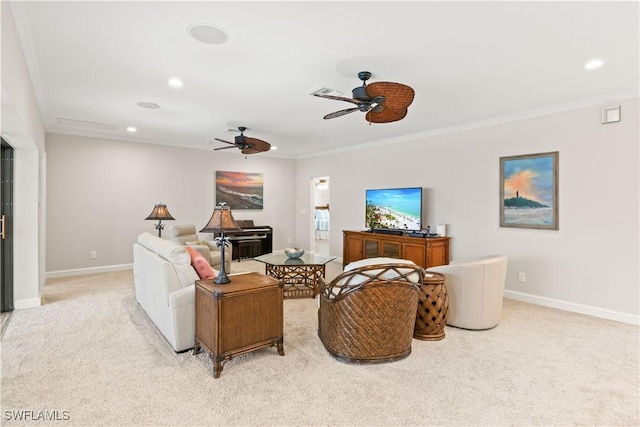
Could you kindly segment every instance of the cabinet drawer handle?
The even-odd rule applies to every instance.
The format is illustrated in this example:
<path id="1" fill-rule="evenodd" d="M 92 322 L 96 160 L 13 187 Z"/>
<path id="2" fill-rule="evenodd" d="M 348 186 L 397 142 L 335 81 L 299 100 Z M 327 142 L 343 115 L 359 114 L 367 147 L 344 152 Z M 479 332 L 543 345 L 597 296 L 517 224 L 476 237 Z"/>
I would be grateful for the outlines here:
<path id="1" fill-rule="evenodd" d="M 5 238 L 5 215 L 3 214 L 0 219 L 1 225 L 0 237 L 3 241 Z"/>

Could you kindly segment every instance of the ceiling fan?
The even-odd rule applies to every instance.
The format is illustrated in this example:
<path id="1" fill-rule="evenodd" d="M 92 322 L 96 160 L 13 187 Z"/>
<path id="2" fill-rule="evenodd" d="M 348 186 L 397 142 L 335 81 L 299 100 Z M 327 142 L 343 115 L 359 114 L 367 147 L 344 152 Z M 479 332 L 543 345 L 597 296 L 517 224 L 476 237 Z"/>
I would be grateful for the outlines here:
<path id="1" fill-rule="evenodd" d="M 415 91 L 410 87 L 403 84 L 391 82 L 374 82 L 367 85 L 367 81 L 371 76 L 371 72 L 365 71 L 358 72 L 358 78 L 363 82 L 362 86 L 357 87 L 352 90 L 353 98 L 349 98 L 318 93 L 313 94 L 319 97 L 349 102 L 357 106 L 341 110 L 325 115 L 323 119 L 330 119 L 342 116 L 357 111 L 366 112 L 366 120 L 370 123 L 385 123 L 397 121 L 402 119 L 406 116 L 408 107 L 413 102 Z"/>
<path id="2" fill-rule="evenodd" d="M 248 128 L 241 126 L 237 128 L 240 134 L 234 138 L 234 142 L 230 142 L 219 138 L 213 138 L 217 141 L 225 143 L 230 145 L 225 147 L 215 148 L 214 151 L 219 150 L 227 149 L 235 147 L 241 150 L 242 154 L 254 154 L 269 151 L 271 146 L 268 142 L 255 138 L 244 136 L 244 132 Z"/>

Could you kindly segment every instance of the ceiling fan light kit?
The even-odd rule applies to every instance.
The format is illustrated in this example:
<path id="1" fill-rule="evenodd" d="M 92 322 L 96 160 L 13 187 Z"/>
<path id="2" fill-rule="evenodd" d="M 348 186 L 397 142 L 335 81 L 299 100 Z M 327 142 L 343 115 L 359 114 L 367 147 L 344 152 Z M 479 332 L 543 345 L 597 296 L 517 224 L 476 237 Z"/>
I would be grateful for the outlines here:
<path id="1" fill-rule="evenodd" d="M 325 115 L 323 119 L 330 119 L 342 116 L 357 111 L 366 112 L 365 118 L 370 123 L 387 123 L 397 121 L 403 119 L 407 114 L 409 105 L 413 102 L 415 94 L 414 90 L 410 87 L 403 84 L 392 82 L 375 82 L 367 85 L 367 80 L 371 79 L 371 72 L 365 71 L 358 72 L 358 78 L 362 81 L 362 85 L 357 87 L 352 90 L 352 98 L 316 93 L 312 94 L 318 97 L 349 102 L 356 105 L 356 107 L 341 110 Z"/>

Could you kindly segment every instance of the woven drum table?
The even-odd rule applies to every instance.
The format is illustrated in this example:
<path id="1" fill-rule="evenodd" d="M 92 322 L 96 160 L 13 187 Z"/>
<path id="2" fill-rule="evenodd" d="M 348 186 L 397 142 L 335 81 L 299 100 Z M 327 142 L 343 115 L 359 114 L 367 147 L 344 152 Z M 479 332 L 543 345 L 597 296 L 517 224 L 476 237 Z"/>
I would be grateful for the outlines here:
<path id="1" fill-rule="evenodd" d="M 445 336 L 444 328 L 446 324 L 449 304 L 444 275 L 427 271 L 420 287 L 420 291 L 418 307 L 413 337 L 421 340 L 442 340 Z"/>

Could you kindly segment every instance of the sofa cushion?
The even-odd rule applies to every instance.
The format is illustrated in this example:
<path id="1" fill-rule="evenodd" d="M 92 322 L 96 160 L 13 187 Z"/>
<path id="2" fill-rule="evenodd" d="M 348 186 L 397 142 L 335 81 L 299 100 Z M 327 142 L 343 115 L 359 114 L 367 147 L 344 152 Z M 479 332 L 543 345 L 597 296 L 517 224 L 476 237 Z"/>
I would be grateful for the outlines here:
<path id="1" fill-rule="evenodd" d="M 191 246 L 194 245 L 198 245 L 209 246 L 208 243 L 209 242 L 197 240 L 195 241 L 189 241 L 184 244 Z"/>
<path id="2" fill-rule="evenodd" d="M 175 224 L 167 228 L 167 238 L 179 244 L 184 245 L 188 241 L 194 241 L 199 240 L 198 235 L 196 231 L 195 225 L 191 224 Z"/>
<path id="3" fill-rule="evenodd" d="M 210 254 L 210 262 L 211 266 L 221 264 L 222 260 L 221 251 L 211 251 Z M 229 253 L 228 252 L 224 255 L 229 258 Z"/>
<path id="4" fill-rule="evenodd" d="M 211 279 L 216 277 L 217 273 L 211 266 L 207 260 L 198 252 L 190 246 L 185 246 L 191 258 L 191 263 L 201 280 L 202 279 Z"/>
<path id="5" fill-rule="evenodd" d="M 138 236 L 138 243 L 145 247 L 151 251 L 156 253 L 163 258 L 175 264 L 182 265 L 187 265 L 191 264 L 191 259 L 189 254 L 184 247 L 172 241 L 162 239 L 148 232 L 144 232 Z"/>

